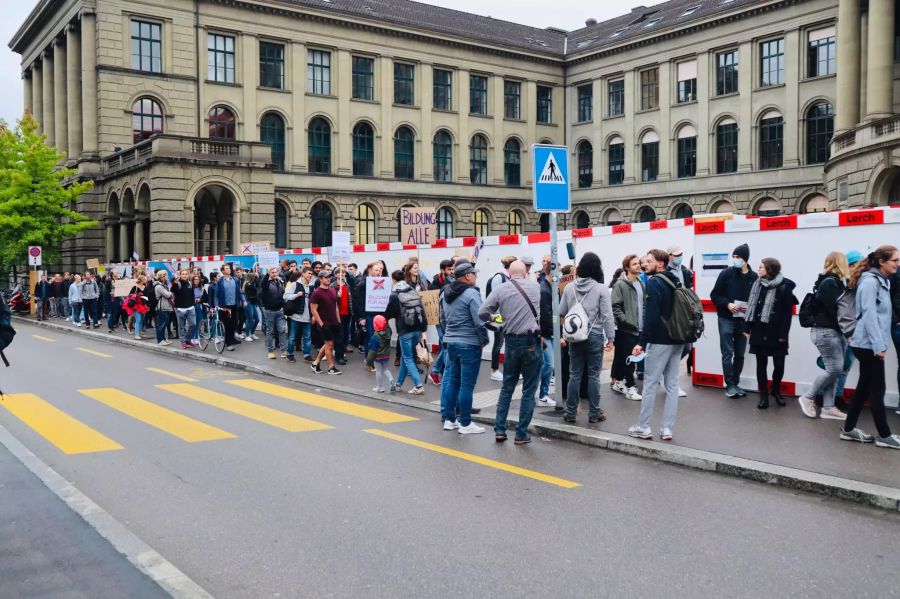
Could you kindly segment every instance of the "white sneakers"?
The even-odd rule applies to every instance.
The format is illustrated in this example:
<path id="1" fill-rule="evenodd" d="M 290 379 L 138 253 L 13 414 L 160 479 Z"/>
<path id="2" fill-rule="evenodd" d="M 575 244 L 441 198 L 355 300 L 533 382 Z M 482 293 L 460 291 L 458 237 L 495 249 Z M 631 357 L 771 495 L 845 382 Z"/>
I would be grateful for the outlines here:
<path id="1" fill-rule="evenodd" d="M 627 388 L 624 382 L 620 380 L 613 383 L 611 387 L 612 391 L 617 392 L 621 394 L 627 394 Z"/>
<path id="2" fill-rule="evenodd" d="M 798 398 L 798 402 L 800 406 L 802 413 L 806 416 L 810 418 L 816 418 L 816 408 L 814 399 L 807 397 L 801 394 Z"/>
<path id="3" fill-rule="evenodd" d="M 556 403 L 554 399 L 548 396 L 544 396 L 538 399 L 538 403 L 550 407 L 555 407 Z"/>
<path id="4" fill-rule="evenodd" d="M 820 414 L 820 418 L 824 419 L 833 420 L 846 421 L 847 414 L 835 407 L 830 407 L 832 408 L 823 409 Z"/>
<path id="5" fill-rule="evenodd" d="M 485 428 L 475 424 L 474 422 L 470 422 L 469 426 L 461 426 L 457 424 L 459 434 L 467 435 L 468 434 L 479 434 L 485 432 Z"/>
<path id="6" fill-rule="evenodd" d="M 499 371 L 494 371 L 490 376 L 490 380 L 500 382 L 504 381 L 503 380 L 503 373 Z"/>
<path id="7" fill-rule="evenodd" d="M 687 397 L 687 392 L 680 387 L 678 389 L 678 397 Z"/>
<path id="8" fill-rule="evenodd" d="M 448 431 L 456 430 L 460 429 L 460 424 L 456 421 L 445 420 L 443 424 L 443 430 Z"/>
<path id="9" fill-rule="evenodd" d="M 630 400 L 637 401 L 642 401 L 642 396 L 635 387 L 628 387 L 625 392 L 625 397 Z"/>

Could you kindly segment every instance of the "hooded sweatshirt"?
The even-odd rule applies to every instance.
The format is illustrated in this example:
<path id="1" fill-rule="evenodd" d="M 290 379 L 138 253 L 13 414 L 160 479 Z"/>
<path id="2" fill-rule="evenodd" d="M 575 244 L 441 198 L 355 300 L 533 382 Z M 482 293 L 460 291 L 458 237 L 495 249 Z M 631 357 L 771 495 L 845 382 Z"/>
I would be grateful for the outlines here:
<path id="1" fill-rule="evenodd" d="M 861 275 L 856 287 L 856 308 L 858 316 L 856 327 L 850 343 L 851 347 L 870 350 L 876 353 L 886 352 L 891 343 L 891 323 L 892 307 L 890 295 L 890 283 L 881 273 L 878 269 L 870 269 Z"/>
<path id="2" fill-rule="evenodd" d="M 614 318 L 613 316 L 610 293 L 607 287 L 590 278 L 579 278 L 572 284 L 567 285 L 563 293 L 559 307 L 560 315 L 564 316 L 580 301 L 586 312 L 591 332 L 604 332 L 607 341 L 613 341 L 615 333 Z"/>
<path id="3" fill-rule="evenodd" d="M 488 335 L 478 314 L 482 304 L 481 294 L 478 288 L 467 284 L 461 281 L 456 281 L 445 287 L 442 294 L 440 320 L 444 331 L 443 342 L 448 343 L 455 343 L 480 347 L 488 343 Z"/>

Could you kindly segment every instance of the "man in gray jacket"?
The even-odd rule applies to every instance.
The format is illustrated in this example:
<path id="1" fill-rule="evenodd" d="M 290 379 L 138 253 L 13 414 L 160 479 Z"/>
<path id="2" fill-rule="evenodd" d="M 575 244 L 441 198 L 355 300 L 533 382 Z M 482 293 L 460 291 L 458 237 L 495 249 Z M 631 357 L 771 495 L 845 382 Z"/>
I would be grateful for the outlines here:
<path id="1" fill-rule="evenodd" d="M 503 335 L 505 342 L 505 355 L 502 386 L 496 411 L 495 438 L 497 442 L 506 441 L 507 417 L 511 400 L 520 376 L 523 376 L 523 391 L 515 440 L 515 445 L 523 445 L 532 441 L 527 431 L 532 417 L 535 404 L 535 394 L 539 383 L 543 360 L 538 311 L 540 304 L 540 287 L 538 283 L 526 279 L 527 268 L 524 262 L 516 259 L 508 268 L 510 279 L 492 291 L 485 301 L 479 312 L 480 319 L 487 322 L 497 313 L 501 314 L 504 322 Z"/>
<path id="2" fill-rule="evenodd" d="M 443 290 L 440 308 L 440 321 L 444 332 L 443 347 L 446 352 L 446 362 L 442 384 L 441 405 L 444 431 L 458 430 L 459 434 L 472 434 L 483 433 L 485 429 L 471 422 L 473 393 L 481 365 L 481 350 L 488 342 L 487 332 L 478 316 L 482 303 L 480 292 L 475 285 L 478 272 L 470 261 L 460 260 L 454 267 L 455 280 Z M 459 408 L 459 421 L 455 415 Z"/>

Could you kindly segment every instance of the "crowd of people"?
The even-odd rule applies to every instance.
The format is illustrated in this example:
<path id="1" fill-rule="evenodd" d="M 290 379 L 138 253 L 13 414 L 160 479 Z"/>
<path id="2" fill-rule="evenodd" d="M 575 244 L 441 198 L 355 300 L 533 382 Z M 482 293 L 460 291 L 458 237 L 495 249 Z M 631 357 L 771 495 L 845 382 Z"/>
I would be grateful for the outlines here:
<path id="1" fill-rule="evenodd" d="M 264 337 L 267 357 L 295 362 L 297 351 L 315 374 L 340 375 L 349 355 L 358 351 L 375 380 L 374 392 L 400 393 L 409 378 L 408 394 L 424 395 L 426 380 L 441 388 L 442 427 L 466 435 L 486 432 L 472 420 L 474 392 L 482 364 L 482 351 L 491 343 L 491 380 L 501 382 L 494 430 L 496 442 L 507 441 L 507 416 L 517 385 L 523 383 L 515 445 L 530 443 L 528 429 L 536 404 L 561 409 L 565 423 L 576 423 L 580 398 L 587 397 L 588 423 L 604 422 L 600 379 L 605 353 L 612 353 L 611 391 L 641 403 L 640 415 L 627 434 L 640 439 L 655 439 L 651 424 L 659 387 L 664 389 L 665 405 L 657 436 L 664 441 L 673 440 L 679 399 L 687 394 L 679 385 L 682 361 L 688 361 L 702 328 L 691 331 L 691 311 L 700 312 L 692 271 L 684 262 L 684 250 L 675 246 L 625 256 L 607 286 L 601 259 L 593 252 L 584 253 L 577 264 L 562 267 L 565 282 L 558 299 L 562 358 L 558 400 L 549 395 L 554 381 L 554 323 L 550 256 L 546 256 L 537 271 L 530 256 L 502 258 L 503 270 L 487 279 L 483 297 L 475 258 L 453 257 L 441 262 L 438 274 L 428 280 L 414 257 L 393 273 L 381 259 L 364 266 L 286 259 L 266 272 L 226 264 L 208 277 L 199 268 L 179 271 L 171 283 L 165 270 L 150 275 L 135 266 L 133 287 L 125 295 L 115 270 L 98 279 L 91 273 L 42 276 L 34 290 L 39 318 L 66 318 L 77 326 L 99 328 L 104 320 L 110 334 L 120 327 L 139 340 L 152 325 L 157 343 L 167 345 L 176 338 L 185 350 L 198 345 L 198 325 L 213 309 L 223 324 L 226 350 Z M 823 372 L 797 400 L 802 413 L 809 417 L 843 421 L 839 438 L 900 450 L 900 437 L 890 432 L 884 400 L 886 386 L 885 357 L 891 344 L 900 351 L 900 254 L 894 246 L 882 246 L 867 255 L 856 252 L 827 254 L 819 279 L 800 304 L 796 284 L 787 277 L 777 259 L 766 257 L 752 270 L 748 244 L 733 249 L 731 265 L 720 271 L 710 296 L 716 310 L 726 397 L 736 399 L 748 396 L 740 384 L 747 349 L 756 357 L 757 408 L 786 405 L 782 384 L 795 310 L 800 306 L 800 323 L 808 328 Z M 437 359 L 427 344 L 428 319 L 420 291 L 440 290 Z M 366 310 L 366 277 L 389 277 L 393 285 L 384 311 Z M 859 361 L 859 384 L 848 400 L 843 388 L 854 361 Z M 865 404 L 871 409 L 877 434 L 871 436 L 857 426 Z"/>

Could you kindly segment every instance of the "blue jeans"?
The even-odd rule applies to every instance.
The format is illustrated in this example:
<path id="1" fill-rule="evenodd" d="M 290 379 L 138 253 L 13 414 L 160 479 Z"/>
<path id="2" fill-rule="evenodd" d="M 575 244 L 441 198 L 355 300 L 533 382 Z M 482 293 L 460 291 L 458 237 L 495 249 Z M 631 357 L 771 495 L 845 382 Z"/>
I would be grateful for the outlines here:
<path id="1" fill-rule="evenodd" d="M 898 356 L 900 356 L 900 324 L 897 325 L 892 328 L 892 338 L 895 349 L 897 352 Z M 900 390 L 900 365 L 898 365 L 897 380 L 898 378 L 898 390 Z"/>
<path id="2" fill-rule="evenodd" d="M 747 339 L 739 329 L 743 321 L 739 319 L 726 318 L 718 316 L 718 326 L 720 341 L 720 350 L 722 357 L 722 368 L 726 386 L 731 385 L 739 386 L 747 345 Z"/>
<path id="3" fill-rule="evenodd" d="M 140 313 L 137 309 L 133 312 L 134 322 L 134 334 L 139 335 L 142 333 L 143 329 L 144 314 Z"/>
<path id="4" fill-rule="evenodd" d="M 71 308 L 72 322 L 77 323 L 81 322 L 81 314 L 82 302 L 77 302 L 72 304 L 71 303 Z"/>
<path id="5" fill-rule="evenodd" d="M 304 357 L 310 355 L 312 349 L 311 338 L 311 323 L 296 321 L 292 319 L 288 319 L 288 327 L 287 352 L 288 356 L 293 356 L 295 351 L 296 343 L 299 336 L 302 340 L 302 349 Z"/>
<path id="6" fill-rule="evenodd" d="M 274 352 L 275 346 L 275 335 L 278 335 L 279 345 L 284 352 L 287 346 L 287 338 L 285 322 L 285 318 L 282 310 L 273 310 L 263 309 L 263 313 L 266 325 L 265 328 L 265 339 L 268 352 Z"/>
<path id="7" fill-rule="evenodd" d="M 245 308 L 245 327 L 244 331 L 245 335 L 253 335 L 260 321 L 259 314 L 259 307 L 257 304 L 248 302 Z"/>
<path id="8" fill-rule="evenodd" d="M 157 343 L 162 342 L 166 337 L 166 333 L 168 322 L 172 315 L 171 311 L 158 310 L 156 315 L 157 321 L 155 326 Z"/>
<path id="9" fill-rule="evenodd" d="M 120 318 L 120 314 L 122 303 L 122 298 L 113 298 L 110 302 L 108 316 L 108 328 L 113 329 L 117 324 Z"/>
<path id="10" fill-rule="evenodd" d="M 541 373 L 539 397 L 548 397 L 550 385 L 554 372 L 554 362 L 553 339 L 543 339 L 544 344 L 547 346 L 543 348 L 543 363 Z"/>
<path id="11" fill-rule="evenodd" d="M 204 319 L 204 309 L 202 305 L 198 303 L 194 305 L 195 315 L 195 320 L 196 324 L 194 338 L 199 341 L 199 332 L 200 324 Z"/>
<path id="12" fill-rule="evenodd" d="M 282 347 L 282 351 L 289 356 L 293 356 L 295 352 L 295 348 L 297 336 L 302 323 L 291 318 L 287 318 L 287 348 Z"/>
<path id="13" fill-rule="evenodd" d="M 566 415 L 575 417 L 577 410 L 580 394 L 581 381 L 583 376 L 588 376 L 589 417 L 596 417 L 600 411 L 600 375 L 602 367 L 605 337 L 602 331 L 592 330 L 587 340 L 579 343 L 569 343 L 570 369 L 566 406 Z"/>
<path id="14" fill-rule="evenodd" d="M 843 399 L 847 376 L 852 368 L 852 365 L 855 360 L 855 356 L 848 342 L 845 354 L 845 364 L 850 364 L 840 375 L 835 385 L 835 397 Z"/>
<path id="15" fill-rule="evenodd" d="M 443 329 L 440 325 L 436 325 L 436 328 L 438 336 L 439 354 L 432 367 L 431 372 L 442 376 L 446 361 L 445 355 L 447 353 L 443 347 Z"/>
<path id="16" fill-rule="evenodd" d="M 398 387 L 402 386 L 408 373 L 417 388 L 422 385 L 415 362 L 415 348 L 421 337 L 421 331 L 412 331 L 399 336 L 398 341 L 401 349 L 402 357 L 401 365 L 398 374 L 396 383 Z"/>
<path id="17" fill-rule="evenodd" d="M 458 407 L 460 415 L 458 423 L 462 426 L 468 426 L 471 422 L 471 413 L 474 389 L 481 366 L 481 347 L 477 346 L 450 342 L 445 345 L 446 356 L 447 354 L 443 381 L 441 387 L 441 408 L 443 420 L 456 421 L 456 412 Z"/>
<path id="18" fill-rule="evenodd" d="M 516 439 L 525 439 L 535 406 L 535 395 L 540 379 L 542 369 L 543 355 L 540 336 L 521 336 L 505 335 L 505 355 L 502 385 L 497 406 L 494 430 L 496 434 L 505 434 L 507 426 L 507 418 L 510 405 L 520 374 L 523 376 L 523 389 L 516 434 Z"/>

